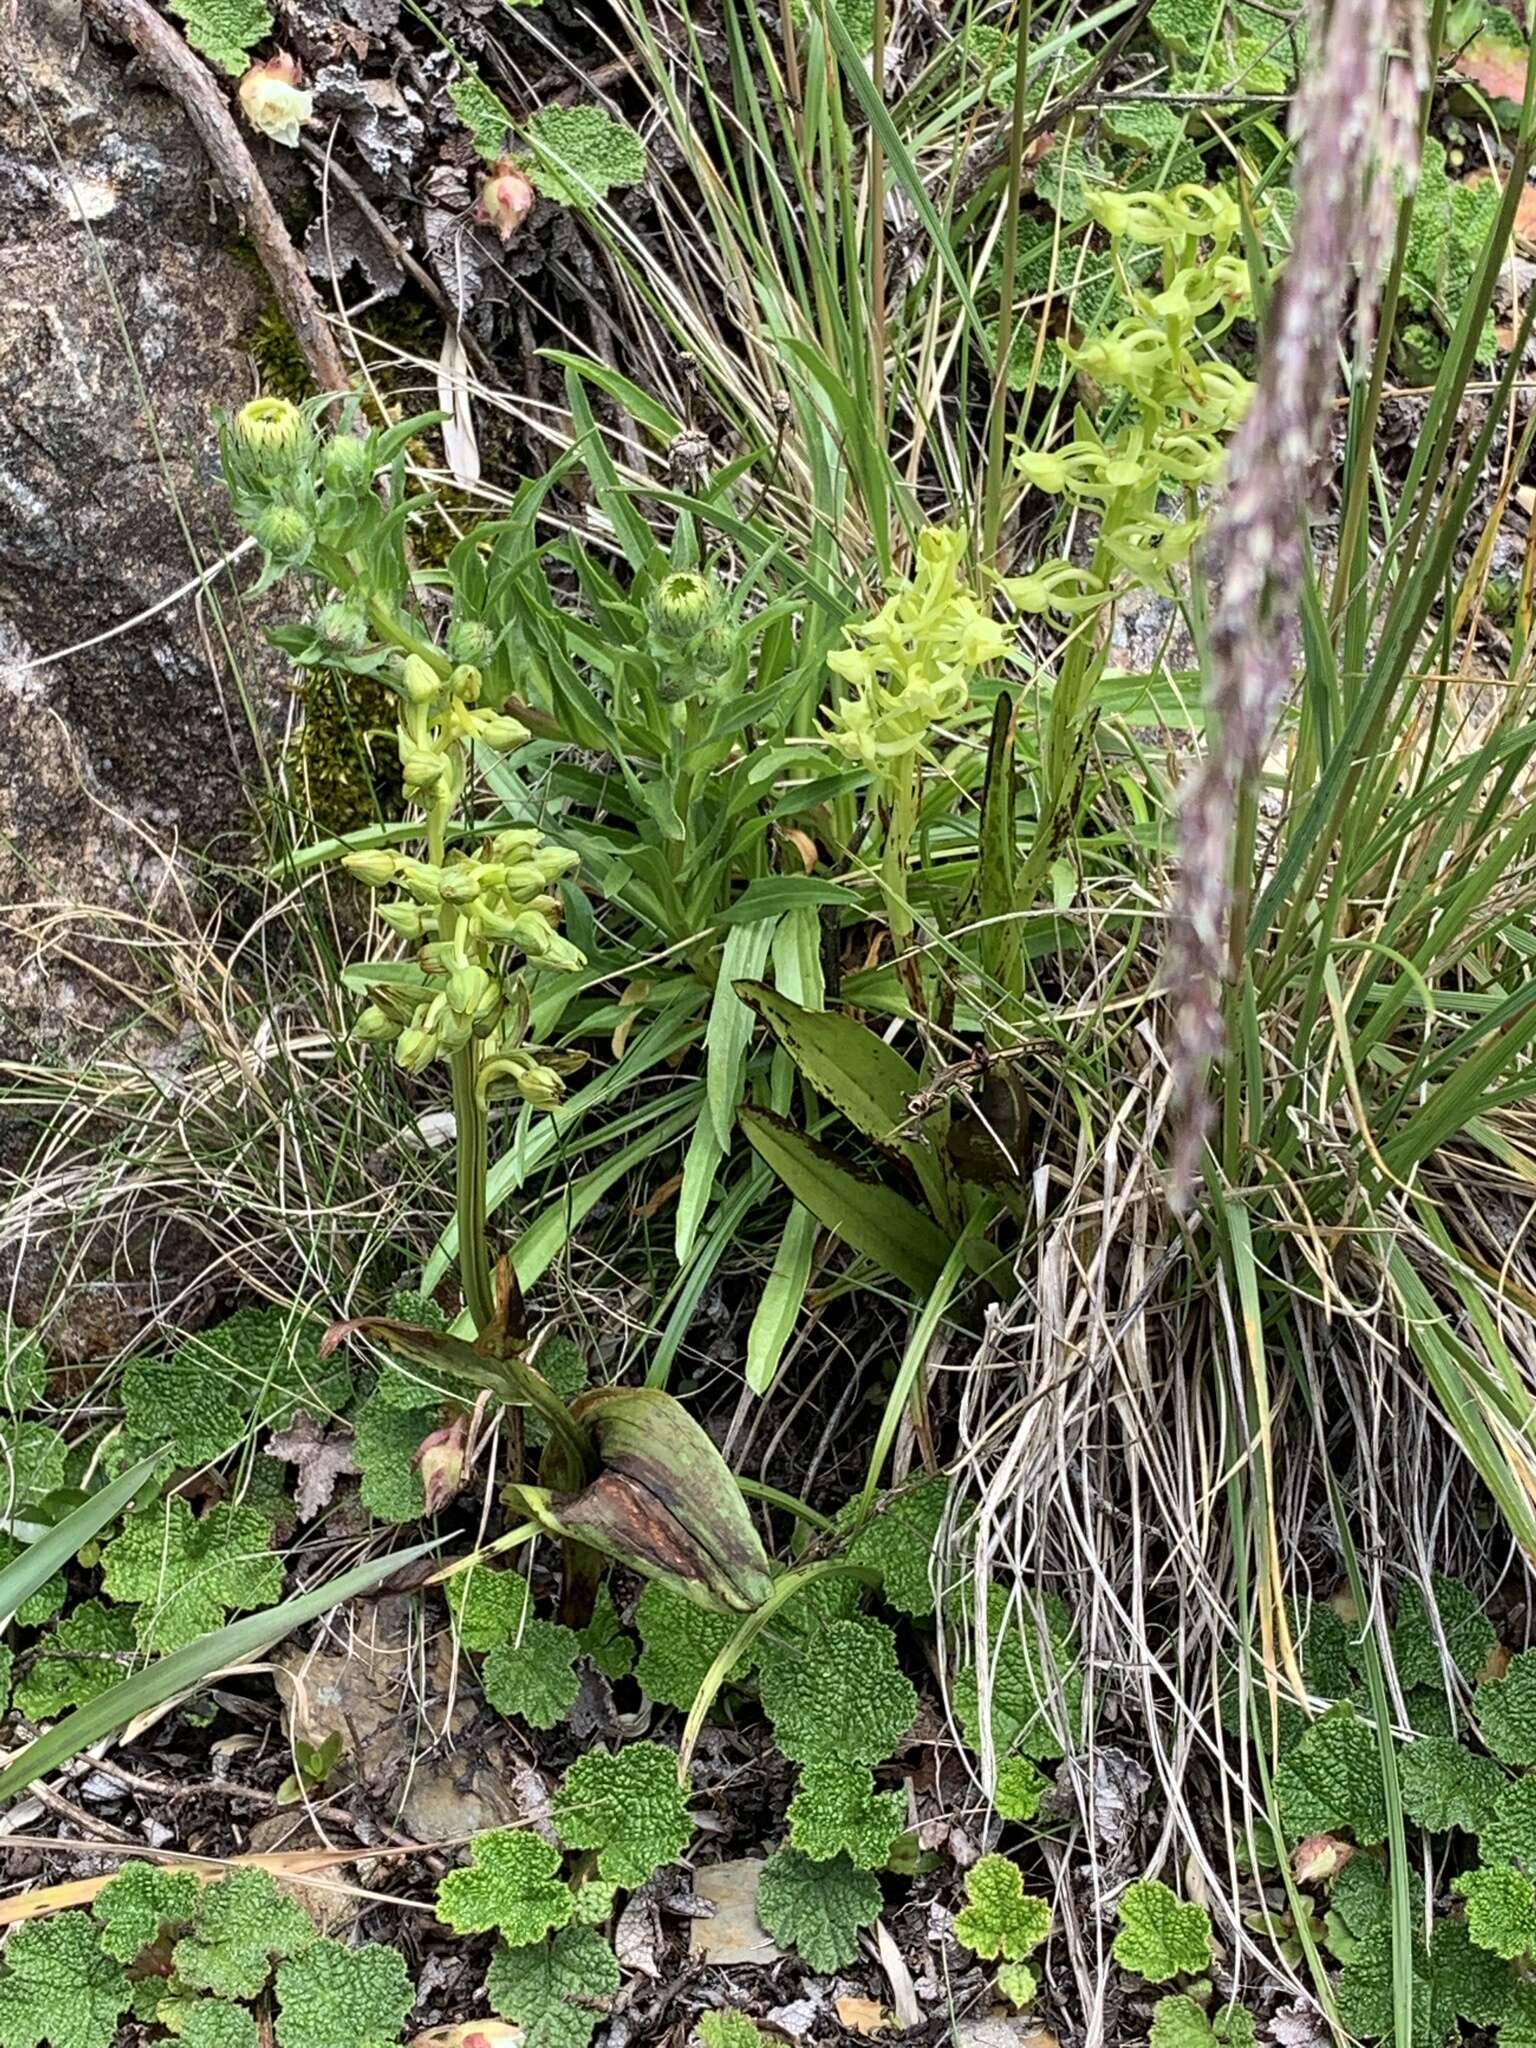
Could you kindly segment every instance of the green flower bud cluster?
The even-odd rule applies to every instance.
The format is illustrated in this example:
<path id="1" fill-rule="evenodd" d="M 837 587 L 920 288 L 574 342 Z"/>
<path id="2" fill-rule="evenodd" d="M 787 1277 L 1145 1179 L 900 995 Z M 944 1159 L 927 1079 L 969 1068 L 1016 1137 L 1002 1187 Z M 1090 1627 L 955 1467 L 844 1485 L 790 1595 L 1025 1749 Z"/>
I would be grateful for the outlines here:
<path id="1" fill-rule="evenodd" d="M 384 849 L 349 854 L 343 865 L 371 888 L 397 888 L 401 895 L 379 906 L 380 917 L 400 936 L 416 943 L 422 981 L 406 986 L 380 985 L 353 1028 L 363 1042 L 392 1042 L 397 1063 L 413 1074 L 477 1041 L 484 1047 L 477 1075 L 483 1093 L 502 1082 L 543 1107 L 560 1099 L 560 1071 L 521 1046 L 519 1038 L 522 1005 L 516 976 L 503 972 L 505 949 L 514 948 L 530 963 L 556 971 L 574 971 L 585 965 L 584 955 L 555 929 L 561 905 L 551 886 L 575 868 L 578 858 L 572 851 L 545 844 L 537 829 L 507 829 L 489 840 L 483 853 L 453 852 L 440 866 Z"/>
<path id="2" fill-rule="evenodd" d="M 848 646 L 827 656 L 827 667 L 853 687 L 849 696 L 831 712 L 825 736 L 839 751 L 879 772 L 908 757 L 925 744 L 934 726 L 953 718 L 965 708 L 976 672 L 1016 651 L 1014 635 L 984 608 L 963 578 L 962 566 L 968 543 L 963 530 L 931 527 L 920 534 L 912 580 L 893 593 L 873 617 L 844 627 Z"/>
<path id="3" fill-rule="evenodd" d="M 266 554 L 270 580 L 281 571 L 305 566 L 317 544 L 343 545 L 379 466 L 374 433 L 360 436 L 352 430 L 350 415 L 323 441 L 315 425 L 319 410 L 335 402 L 329 394 L 302 406 L 271 396 L 251 400 L 232 419 L 219 422 L 224 465 L 236 512 Z"/>
<path id="4" fill-rule="evenodd" d="M 478 704 L 484 681 L 480 669 L 462 662 L 445 675 L 424 655 L 408 655 L 390 684 L 402 701 L 397 728 L 397 743 L 403 786 L 432 819 L 447 819 L 464 787 L 469 745 L 475 741 L 499 753 L 509 752 L 527 741 L 530 733 L 517 719 Z"/>
<path id="5" fill-rule="evenodd" d="M 646 600 L 649 650 L 659 667 L 658 694 L 664 703 L 679 704 L 713 694 L 723 676 L 729 672 L 736 653 L 737 634 L 730 616 L 728 599 L 713 576 L 689 570 L 673 570 L 663 577 Z"/>
<path id="6" fill-rule="evenodd" d="M 1152 589 L 1169 590 L 1168 570 L 1188 557 L 1204 523 L 1193 494 L 1215 482 L 1224 463 L 1225 441 L 1250 402 L 1252 387 L 1231 365 L 1215 357 L 1211 346 L 1253 305 L 1247 263 L 1232 251 L 1242 228 L 1238 203 L 1226 192 L 1187 184 L 1163 193 L 1089 195 L 1087 207 L 1109 236 L 1123 291 L 1136 310 L 1064 355 L 1105 400 L 1121 395 L 1117 424 L 1105 433 L 1082 405 L 1075 409 L 1073 439 L 1057 449 L 1019 455 L 1018 467 L 1036 488 L 1099 514 L 1098 561 L 1092 570 L 1063 559 L 1044 563 L 1029 575 L 1006 579 L 1002 587 L 1019 610 L 1069 616 L 1094 610 L 1112 595 L 1107 571 L 1118 568 Z M 1162 287 L 1153 293 L 1133 286 L 1125 276 L 1123 246 L 1161 251 Z M 1170 486 L 1182 486 L 1189 509 L 1183 518 L 1170 517 L 1158 503 Z"/>

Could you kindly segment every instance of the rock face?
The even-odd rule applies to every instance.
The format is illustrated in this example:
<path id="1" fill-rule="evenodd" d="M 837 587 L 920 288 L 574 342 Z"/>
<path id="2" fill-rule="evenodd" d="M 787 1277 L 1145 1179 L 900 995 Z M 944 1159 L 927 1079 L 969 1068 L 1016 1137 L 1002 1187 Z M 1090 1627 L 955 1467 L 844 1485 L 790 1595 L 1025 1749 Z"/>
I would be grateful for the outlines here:
<path id="1" fill-rule="evenodd" d="M 107 1357 L 168 1309 L 177 1321 L 196 1320 L 196 1277 L 207 1257 L 191 1220 L 129 1193 L 98 1204 L 88 1185 L 114 1135 L 109 1118 L 70 1125 L 77 1101 L 50 1126 L 53 1107 L 83 1069 L 104 1057 L 153 1074 L 199 1052 L 199 1032 L 184 1020 L 185 936 L 212 924 L 188 852 L 238 853 L 250 809 L 240 774 L 252 722 L 269 718 L 282 672 L 242 616 L 231 579 L 88 646 L 173 594 L 231 547 L 209 408 L 249 397 L 254 375 L 241 339 L 268 300 L 262 275 L 229 252 L 230 220 L 215 218 L 206 166 L 177 106 L 134 77 L 125 51 L 100 48 L 86 34 L 77 0 L 0 0 L 0 563 L 0 1061 L 47 1069 L 49 1079 L 8 1090 L 0 1121 L 0 1310 L 41 1328 L 55 1359 Z"/>
<path id="2" fill-rule="evenodd" d="M 141 916 L 154 903 L 174 922 L 168 858 L 175 849 L 233 847 L 247 813 L 238 761 L 250 728 L 224 639 L 258 700 L 272 685 L 271 661 L 243 621 L 228 579 L 200 601 L 184 599 L 124 633 L 37 667 L 28 662 L 104 634 L 165 599 L 228 549 L 232 538 L 218 484 L 210 406 L 250 396 L 253 370 L 240 341 L 267 300 L 262 276 L 228 251 L 229 222 L 215 219 L 205 162 L 177 107 L 132 75 L 125 52 L 100 49 L 86 36 L 77 0 L 27 0 L 0 34 L 0 411 L 8 425 L 0 444 L 0 1023 L 9 1057 L 79 1058 L 85 1035 L 123 1020 L 124 1002 L 107 978 L 135 983 L 128 929 L 78 915 L 90 905 Z"/>

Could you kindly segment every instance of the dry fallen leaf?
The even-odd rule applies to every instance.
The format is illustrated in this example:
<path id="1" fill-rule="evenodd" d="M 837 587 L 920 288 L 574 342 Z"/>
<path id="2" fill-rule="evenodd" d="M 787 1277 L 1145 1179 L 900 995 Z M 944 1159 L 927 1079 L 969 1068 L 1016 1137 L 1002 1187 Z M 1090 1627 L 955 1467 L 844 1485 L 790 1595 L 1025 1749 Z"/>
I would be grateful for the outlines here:
<path id="1" fill-rule="evenodd" d="M 844 2028 L 865 2036 L 876 2033 L 886 2026 L 887 2020 L 882 2008 L 876 2001 L 856 1996 L 843 1996 L 835 2000 L 834 2007 L 838 2020 Z"/>
<path id="2" fill-rule="evenodd" d="M 331 1502 L 338 1477 L 358 1473 L 353 1441 L 349 1431 L 327 1436 L 323 1426 L 304 1409 L 297 1412 L 289 1429 L 271 1436 L 265 1448 L 265 1455 L 296 1466 L 295 1504 L 300 1521 L 307 1522 Z"/>

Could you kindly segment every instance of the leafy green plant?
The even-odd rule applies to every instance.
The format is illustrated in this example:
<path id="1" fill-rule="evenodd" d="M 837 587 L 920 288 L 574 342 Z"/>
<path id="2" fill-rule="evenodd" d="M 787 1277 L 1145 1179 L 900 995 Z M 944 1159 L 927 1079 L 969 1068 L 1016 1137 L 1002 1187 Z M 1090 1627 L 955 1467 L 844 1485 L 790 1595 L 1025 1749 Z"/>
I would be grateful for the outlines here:
<path id="1" fill-rule="evenodd" d="M 565 1927 L 572 1915 L 572 1893 L 560 1875 L 562 1859 L 558 1848 L 530 1831 L 506 1828 L 476 1835 L 471 1844 L 469 1866 L 448 1872 L 438 1888 L 437 1911 L 444 1924 L 461 1934 L 497 1930 L 513 1949 L 540 1941 L 547 1933 Z"/>
<path id="2" fill-rule="evenodd" d="M 1424 143 L 1404 262 L 1404 302 L 1410 309 L 1431 318 L 1433 325 L 1416 322 L 1405 325 L 1401 348 L 1418 374 L 1432 376 L 1476 279 L 1477 273 L 1493 238 L 1499 211 L 1499 187 L 1493 176 L 1464 181 L 1449 174 L 1444 144 L 1432 135 Z M 1480 361 L 1492 361 L 1498 349 L 1493 320 L 1487 315 L 1479 329 L 1475 352 Z"/>
<path id="3" fill-rule="evenodd" d="M 700 2014 L 697 2031 L 700 2048 L 759 2048 L 764 2038 L 755 2022 L 743 2013 L 720 2010 Z"/>
<path id="4" fill-rule="evenodd" d="M 111 2048 L 120 2015 L 130 2006 L 129 1983 L 120 1962 L 102 1951 L 97 1927 L 85 1912 L 70 1911 L 19 1926 L 7 1936 L 0 1978 L 0 2040 L 6 2048 L 33 2048 L 45 2041 L 53 2048 Z"/>
<path id="5" fill-rule="evenodd" d="M 835 1621 L 814 1636 L 798 1655 L 774 1658 L 761 1673 L 761 1697 L 783 1754 L 802 1764 L 837 1763 L 853 1766 L 879 1761 L 900 1745 L 917 1715 L 917 1696 L 896 1659 L 894 1636 L 883 1624 L 861 1618 Z"/>
<path id="6" fill-rule="evenodd" d="M 620 1988 L 619 1966 L 607 1942 L 589 1927 L 569 1927 L 536 1944 L 516 1947 L 499 1946 L 492 1959 L 485 1989 L 496 2013 L 522 2027 L 527 2048 L 585 2048 L 601 2017 L 605 2001 Z"/>
<path id="7" fill-rule="evenodd" d="M 1117 1904 L 1121 1926 L 1112 1948 L 1117 1962 L 1153 1983 L 1164 1983 L 1178 1976 L 1200 1976 L 1210 1968 L 1212 1952 L 1209 1914 L 1199 1904 L 1181 1901 L 1161 1880 L 1143 1879 L 1128 1886 Z"/>
<path id="8" fill-rule="evenodd" d="M 403 1958 L 394 1950 L 375 1943 L 351 1949 L 332 1939 L 319 1938 L 279 1965 L 276 1973 L 277 2033 L 283 2048 L 391 2048 L 414 2002 L 414 1992 Z"/>
<path id="9" fill-rule="evenodd" d="M 170 1651 L 223 1624 L 228 1611 L 257 1608 L 281 1597 L 282 1565 L 272 1548 L 272 1523 L 257 1509 L 219 1504 L 197 1519 L 185 1499 L 173 1495 L 163 1506 L 135 1515 L 102 1553 L 103 1587 L 114 1600 L 136 1603 L 135 1636 L 142 1647 Z"/>
<path id="10" fill-rule="evenodd" d="M 202 1889 L 195 1873 L 130 1861 L 101 1889 L 92 1908 L 100 1927 L 99 1941 L 103 1952 L 123 1963 L 131 1962 L 141 1950 L 154 1946 L 165 1927 L 191 1921 Z"/>
<path id="11" fill-rule="evenodd" d="M 680 1856 L 693 1831 L 686 1807 L 687 1785 L 679 1782 L 676 1756 L 660 1744 L 635 1741 L 614 1752 L 595 1750 L 577 1759 L 565 1773 L 550 1812 L 557 1831 L 571 1847 L 596 1851 L 597 1870 L 603 1878 L 630 1888 L 642 1884 L 660 1866 Z"/>
<path id="12" fill-rule="evenodd" d="M 249 63 L 252 47 L 272 33 L 273 17 L 261 0 L 179 0 L 172 10 L 184 21 L 187 41 L 227 74 L 238 77 Z"/>
<path id="13" fill-rule="evenodd" d="M 481 1681 L 487 1701 L 502 1713 L 521 1716 L 531 1727 L 546 1729 L 556 1726 L 565 1716 L 581 1688 L 574 1661 L 581 1652 L 581 1641 L 573 1630 L 537 1617 L 528 1617 L 516 1638 L 495 1644 L 483 1663 Z"/>
<path id="14" fill-rule="evenodd" d="M 901 1791 L 876 1792 L 872 1774 L 866 1769 L 834 1758 L 806 1765 L 787 1813 L 791 1846 L 817 1861 L 827 1861 L 845 1852 L 855 1868 L 877 1869 L 885 1865 L 897 1838 L 905 1828 L 906 1801 Z"/>
<path id="15" fill-rule="evenodd" d="M 34 1721 L 50 1720 L 68 1708 L 81 1706 L 113 1687 L 132 1658 L 137 1637 L 132 1613 L 88 1598 L 77 1603 L 40 1642 L 15 1684 L 15 1697 L 18 1708 Z"/>
<path id="16" fill-rule="evenodd" d="M 794 1948 L 815 1971 L 827 1973 L 846 1966 L 858 1955 L 858 1932 L 874 1923 L 881 1906 L 880 1884 L 871 1872 L 858 1869 L 845 1853 L 820 1862 L 789 1846 L 767 1858 L 759 1878 L 756 1906 L 762 1925 L 777 1941 Z"/>
<path id="17" fill-rule="evenodd" d="M 273 1960 L 294 1957 L 316 1939 L 316 1930 L 302 1908 L 280 1890 L 266 1870 L 242 1869 L 230 1872 L 203 1890 L 191 1931 L 177 1940 L 172 1953 L 176 1976 L 188 1987 L 227 1998 L 243 1999 L 257 1997 L 267 1980 Z"/>
<path id="18" fill-rule="evenodd" d="M 986 1961 L 1001 1957 L 1010 1962 L 1021 1961 L 1046 1938 L 1051 1922 L 1050 1902 L 1025 1894 L 1023 1873 L 1012 1860 L 994 1853 L 982 1857 L 965 1875 L 966 1904 L 956 1916 L 954 1928 L 956 1939 Z"/>

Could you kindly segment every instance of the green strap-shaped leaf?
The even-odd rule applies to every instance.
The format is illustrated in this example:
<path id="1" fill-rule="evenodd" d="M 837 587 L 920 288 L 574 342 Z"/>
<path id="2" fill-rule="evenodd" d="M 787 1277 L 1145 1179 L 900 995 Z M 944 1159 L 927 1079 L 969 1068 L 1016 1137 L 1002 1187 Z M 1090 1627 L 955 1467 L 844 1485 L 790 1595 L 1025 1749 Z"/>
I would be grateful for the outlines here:
<path id="1" fill-rule="evenodd" d="M 756 981 L 738 980 L 735 991 L 752 1008 L 792 1058 L 799 1071 L 821 1097 L 876 1143 L 906 1151 L 909 1147 L 897 1134 L 908 1117 L 908 1099 L 920 1088 L 920 1078 L 910 1063 L 867 1026 L 840 1012 L 806 1009 L 775 989 Z"/>
<path id="2" fill-rule="evenodd" d="M 784 1120 L 751 1108 L 740 1111 L 740 1122 L 754 1148 L 790 1190 L 823 1225 L 919 1295 L 926 1295 L 936 1282 L 951 1247 L 938 1227 L 907 1198 L 849 1167 L 830 1148 L 810 1138 Z"/>

